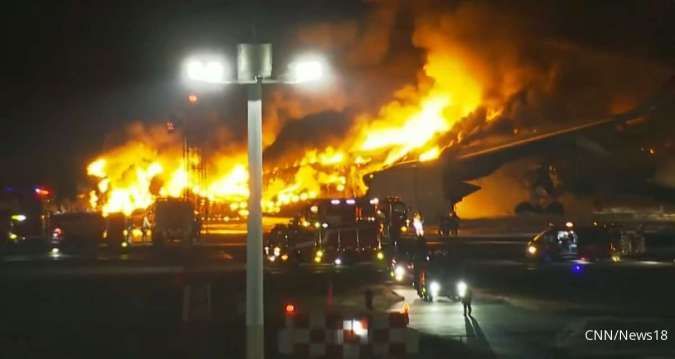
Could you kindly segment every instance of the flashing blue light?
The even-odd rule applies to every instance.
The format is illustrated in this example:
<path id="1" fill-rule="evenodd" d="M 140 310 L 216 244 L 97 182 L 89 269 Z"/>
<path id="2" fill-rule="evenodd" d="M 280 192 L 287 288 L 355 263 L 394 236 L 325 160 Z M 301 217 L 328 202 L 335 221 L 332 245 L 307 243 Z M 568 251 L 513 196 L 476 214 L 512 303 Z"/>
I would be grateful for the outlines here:
<path id="1" fill-rule="evenodd" d="M 581 273 L 583 271 L 583 267 L 580 265 L 579 264 L 575 264 L 572 268 L 573 273 Z"/>

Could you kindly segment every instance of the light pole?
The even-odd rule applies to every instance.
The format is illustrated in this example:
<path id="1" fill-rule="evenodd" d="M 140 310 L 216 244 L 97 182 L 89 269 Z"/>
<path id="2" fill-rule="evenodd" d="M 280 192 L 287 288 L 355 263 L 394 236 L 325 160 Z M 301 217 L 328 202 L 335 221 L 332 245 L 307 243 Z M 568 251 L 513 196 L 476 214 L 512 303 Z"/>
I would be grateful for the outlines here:
<path id="1" fill-rule="evenodd" d="M 242 84 L 247 86 L 247 113 L 249 190 L 248 207 L 246 263 L 246 309 L 247 359 L 264 359 L 264 317 L 263 294 L 263 241 L 262 202 L 263 169 L 262 162 L 262 83 L 282 83 L 295 84 L 318 81 L 324 77 L 325 65 L 323 61 L 315 57 L 306 57 L 289 64 L 289 72 L 276 79 L 271 79 L 272 69 L 272 48 L 270 44 L 239 44 L 237 48 L 237 81 L 227 80 L 226 67 L 222 61 L 213 58 L 204 60 L 193 59 L 186 63 L 186 75 L 191 80 L 221 84 Z"/>

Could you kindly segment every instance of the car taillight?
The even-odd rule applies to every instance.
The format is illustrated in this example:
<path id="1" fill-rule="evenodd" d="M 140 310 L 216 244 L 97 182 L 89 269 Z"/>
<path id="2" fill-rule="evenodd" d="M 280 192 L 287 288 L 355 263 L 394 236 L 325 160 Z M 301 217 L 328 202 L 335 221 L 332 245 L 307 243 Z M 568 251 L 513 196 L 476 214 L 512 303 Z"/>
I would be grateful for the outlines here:
<path id="1" fill-rule="evenodd" d="M 57 227 L 57 228 L 54 229 L 52 235 L 52 239 L 60 240 L 62 236 L 63 233 L 61 229 Z"/>

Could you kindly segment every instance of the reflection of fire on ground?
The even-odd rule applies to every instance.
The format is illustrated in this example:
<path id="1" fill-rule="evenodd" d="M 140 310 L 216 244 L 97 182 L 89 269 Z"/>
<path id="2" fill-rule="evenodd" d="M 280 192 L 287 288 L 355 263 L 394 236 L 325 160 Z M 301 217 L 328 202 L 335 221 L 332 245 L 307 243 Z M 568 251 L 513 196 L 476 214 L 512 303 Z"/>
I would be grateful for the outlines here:
<path id="1" fill-rule="evenodd" d="M 246 235 L 247 231 L 246 226 L 247 226 L 246 221 L 240 221 L 228 223 L 223 223 L 219 221 L 213 221 L 215 222 L 202 224 L 202 234 L 221 235 Z M 276 225 L 281 224 L 288 224 L 291 218 L 287 217 L 269 217 L 265 216 L 263 219 L 263 231 L 267 233 Z"/>

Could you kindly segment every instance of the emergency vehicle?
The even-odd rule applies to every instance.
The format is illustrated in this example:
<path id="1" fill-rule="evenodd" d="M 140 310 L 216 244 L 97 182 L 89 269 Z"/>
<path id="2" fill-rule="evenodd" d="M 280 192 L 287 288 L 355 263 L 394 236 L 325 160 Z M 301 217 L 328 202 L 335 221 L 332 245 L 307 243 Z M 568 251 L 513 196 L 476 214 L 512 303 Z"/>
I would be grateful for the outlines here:
<path id="1" fill-rule="evenodd" d="M 605 260 L 620 261 L 622 257 L 643 254 L 645 249 L 644 236 L 638 231 L 621 228 L 617 226 L 598 225 L 577 227 L 571 222 L 567 222 L 565 227 L 553 226 L 537 235 L 527 244 L 526 251 L 527 257 L 531 259 L 549 261 L 553 260 L 578 259 L 594 261 L 599 260 Z"/>
<path id="2" fill-rule="evenodd" d="M 383 260 L 381 237 L 382 229 L 377 217 L 377 206 L 375 202 L 366 198 L 357 199 L 335 199 L 318 201 L 309 207 L 306 219 L 318 229 L 315 256 L 314 261 L 318 263 L 322 262 L 327 263 L 333 262 L 337 265 L 350 261 L 371 259 L 377 257 Z"/>
<path id="3" fill-rule="evenodd" d="M 200 239 L 201 223 L 192 203 L 181 199 L 166 198 L 164 199 L 159 199 L 148 209 L 148 218 L 151 227 L 150 231 L 153 245 L 155 247 L 175 246 L 184 247 L 191 247 Z"/>
<path id="4" fill-rule="evenodd" d="M 382 252 L 382 213 L 379 209 L 377 200 L 365 198 L 348 198 L 346 199 L 324 199 L 315 201 L 304 207 L 288 226 L 277 226 L 266 238 L 265 253 L 269 261 L 285 260 L 311 261 L 315 263 L 320 263 L 340 265 L 352 261 L 375 259 L 383 260 L 384 256 Z"/>

